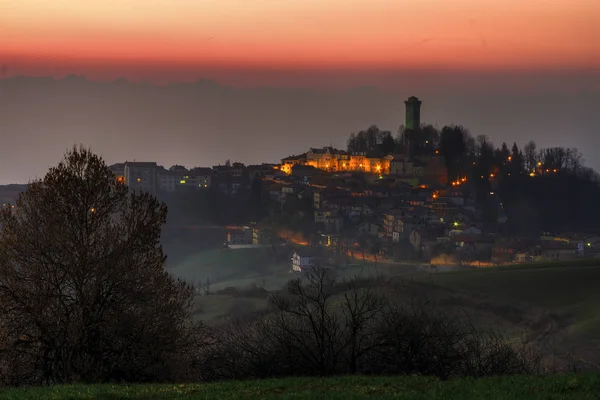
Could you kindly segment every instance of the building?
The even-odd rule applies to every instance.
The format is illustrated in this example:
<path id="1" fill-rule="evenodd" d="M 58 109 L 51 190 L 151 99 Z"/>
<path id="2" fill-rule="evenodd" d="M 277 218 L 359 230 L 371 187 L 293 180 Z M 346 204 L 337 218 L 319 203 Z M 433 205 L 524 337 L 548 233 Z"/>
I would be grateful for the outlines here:
<path id="1" fill-rule="evenodd" d="M 313 167 L 324 171 L 333 172 L 343 172 L 360 171 L 370 173 L 377 173 L 382 175 L 386 175 L 390 173 L 390 163 L 394 156 L 388 155 L 379 155 L 363 153 L 351 153 L 331 147 L 324 147 L 322 148 L 310 148 L 308 152 L 302 154 L 297 156 L 291 156 L 281 160 L 281 171 L 291 175 L 292 168 L 296 165 L 303 165 Z"/>
<path id="2" fill-rule="evenodd" d="M 318 258 L 315 253 L 307 249 L 302 249 L 294 252 L 291 259 L 292 263 L 292 271 L 297 272 L 301 272 L 313 267 L 317 264 Z"/>
<path id="3" fill-rule="evenodd" d="M 213 166 L 214 176 L 213 174 L 214 183 L 220 192 L 229 196 L 234 196 L 245 187 L 249 186 L 250 182 L 248 178 L 248 171 L 245 165 L 241 163 L 236 162 L 232 164 Z"/>
<path id="4" fill-rule="evenodd" d="M 287 174 L 291 174 L 294 167 L 299 166 L 309 166 L 323 171 L 334 172 L 363 172 L 381 175 L 393 175 L 402 178 L 411 185 L 417 185 L 422 179 L 426 179 L 445 184 L 447 183 L 447 171 L 444 159 L 438 154 L 420 154 L 414 154 L 415 140 L 408 140 L 404 145 L 404 153 L 395 155 L 360 152 L 351 153 L 331 147 L 311 148 L 305 153 L 298 155 L 294 155 L 281 159 L 280 170 Z M 405 126 L 407 130 L 414 131 L 418 136 L 421 122 L 420 115 L 420 109 L 422 102 L 416 97 L 412 96 L 405 102 L 406 112 Z"/>
<path id="5" fill-rule="evenodd" d="M 161 167 L 158 169 L 158 181 L 159 189 L 164 192 L 191 191 L 208 189 L 210 187 L 212 180 L 212 170 L 209 168 L 195 168 L 189 170 L 182 166 L 175 165 L 168 169 Z"/>
<path id="6" fill-rule="evenodd" d="M 306 153 L 299 155 L 294 155 L 281 159 L 280 170 L 288 175 L 292 173 L 293 167 L 297 165 L 302 165 L 302 166 L 306 165 Z"/>
<path id="7" fill-rule="evenodd" d="M 422 102 L 416 96 L 411 96 L 405 103 L 405 110 L 406 114 L 405 121 L 405 128 L 408 130 L 416 131 L 420 130 L 421 122 L 420 113 L 420 109 Z"/>
<path id="8" fill-rule="evenodd" d="M 527 262 L 556 261 L 566 261 L 571 260 L 577 257 L 577 244 L 571 244 L 559 241 L 541 241 L 540 243 L 522 250 L 516 253 L 515 260 L 520 263 Z"/>
<path id="9" fill-rule="evenodd" d="M 110 166 L 109 167 L 109 168 L 113 173 L 117 179 L 118 180 L 124 182 L 125 178 L 125 163 L 117 163 Z"/>
<path id="10" fill-rule="evenodd" d="M 159 168 L 156 162 L 130 162 L 126 161 L 124 165 L 124 178 L 126 183 L 131 191 L 138 191 L 147 192 L 156 195 L 159 186 L 158 183 L 158 172 Z"/>
<path id="11" fill-rule="evenodd" d="M 253 229 L 247 227 L 244 228 L 239 230 L 232 230 L 227 233 L 227 245 L 244 245 L 253 244 Z"/>

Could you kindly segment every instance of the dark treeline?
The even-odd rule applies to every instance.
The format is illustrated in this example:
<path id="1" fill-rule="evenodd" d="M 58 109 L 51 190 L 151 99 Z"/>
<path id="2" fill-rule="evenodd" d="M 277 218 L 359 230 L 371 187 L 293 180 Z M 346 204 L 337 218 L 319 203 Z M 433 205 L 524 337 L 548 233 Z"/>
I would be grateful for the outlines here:
<path id="1" fill-rule="evenodd" d="M 462 127 L 443 127 L 440 135 L 439 152 L 445 159 L 450 181 L 466 177 L 472 193 L 487 212 L 488 219 L 493 222 L 497 217 L 499 202 L 507 216 L 507 233 L 521 235 L 539 235 L 542 231 L 557 232 L 575 232 L 596 233 L 600 224 L 600 209 L 594 205 L 600 201 L 600 179 L 596 172 L 585 166 L 582 156 L 576 149 L 557 147 L 537 149 L 536 143 L 530 141 L 521 150 L 515 142 L 510 147 L 504 142 L 498 148 L 485 136 L 481 135 L 474 138 Z"/>
<path id="2" fill-rule="evenodd" d="M 600 222 L 600 208 L 595 206 L 600 200 L 600 177 L 595 171 L 585 165 L 582 155 L 577 149 L 561 147 L 540 148 L 531 140 L 521 148 L 514 142 L 511 146 L 504 142 L 497 148 L 486 135 L 473 136 L 465 127 L 457 125 L 445 126 L 440 129 L 428 124 L 423 124 L 419 131 L 406 130 L 402 125 L 394 138 L 389 131 L 382 131 L 376 126 L 351 134 L 348 140 L 348 152 L 393 153 L 404 153 L 410 145 L 410 154 L 417 157 L 421 156 L 438 155 L 444 157 L 449 183 L 467 177 L 467 187 L 485 212 L 488 222 L 497 221 L 500 202 L 508 219 L 506 233 L 518 235 L 538 235 L 543 231 L 557 232 L 574 231 L 589 233 L 597 233 Z M 494 202 L 490 197 L 490 192 L 496 196 Z"/>
<path id="3" fill-rule="evenodd" d="M 375 125 L 370 126 L 367 130 L 362 130 L 356 133 L 351 133 L 347 142 L 347 152 L 352 153 L 389 154 L 404 152 L 406 144 L 410 141 L 413 145 L 413 150 L 419 153 L 433 153 L 439 141 L 439 132 L 433 125 L 423 124 L 418 132 L 407 129 L 403 126 L 399 128 L 395 138 L 390 131 L 382 131 Z"/>

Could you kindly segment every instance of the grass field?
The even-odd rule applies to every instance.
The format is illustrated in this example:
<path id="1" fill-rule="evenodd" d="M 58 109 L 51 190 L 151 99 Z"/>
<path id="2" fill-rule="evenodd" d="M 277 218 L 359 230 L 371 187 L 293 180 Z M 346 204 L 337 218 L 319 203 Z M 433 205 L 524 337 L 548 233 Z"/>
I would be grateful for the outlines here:
<path id="1" fill-rule="evenodd" d="M 528 377 L 500 377 L 477 379 L 465 379 L 440 382 L 434 378 L 418 377 L 350 377 L 320 378 L 293 378 L 278 380 L 267 380 L 179 385 L 128 385 L 60 386 L 45 388 L 15 389 L 0 392 L 0 399 L 21 400 L 46 399 L 67 399 L 71 400 L 88 399 L 202 399 L 210 400 L 233 399 L 336 399 L 342 400 L 371 398 L 375 399 L 446 400 L 501 400 L 597 399 L 600 392 L 600 375 L 566 375 L 562 376 Z"/>
<path id="2" fill-rule="evenodd" d="M 518 334 L 518 330 L 523 330 L 527 342 L 537 342 L 559 358 L 574 357 L 589 368 L 600 369 L 600 266 L 595 266 L 589 261 L 575 263 L 526 265 L 463 270 L 414 276 L 415 281 L 425 282 L 433 287 L 443 288 L 463 296 L 467 304 L 490 316 L 504 318 L 498 324 L 502 330 L 506 330 L 511 334 Z"/>
<path id="3" fill-rule="evenodd" d="M 270 248 L 258 248 L 254 249 L 240 249 L 236 250 L 226 249 L 215 249 L 196 252 L 189 254 L 184 260 L 174 267 L 170 268 L 170 272 L 176 276 L 195 282 L 208 279 L 214 284 L 233 280 L 266 277 L 289 270 L 289 255 L 281 249 L 274 251 Z"/>
<path id="4" fill-rule="evenodd" d="M 556 266 L 552 265 L 546 266 L 529 266 L 485 268 L 473 270 L 454 271 L 429 275 L 432 283 L 457 290 L 488 296 L 506 303 L 513 303 L 518 302 L 545 309 L 555 314 L 568 319 L 570 332 L 588 334 L 593 337 L 600 335 L 600 266 L 576 265 Z"/>
<path id="5" fill-rule="evenodd" d="M 595 266 L 598 260 L 580 260 L 566 263 L 514 265 L 504 267 L 478 268 L 432 273 L 423 272 L 422 268 L 411 268 L 407 266 L 379 264 L 375 266 L 359 261 L 353 266 L 340 268 L 339 274 L 342 279 L 358 274 L 363 276 L 375 274 L 394 275 L 401 279 L 412 278 L 438 292 L 444 291 L 442 302 L 466 308 L 479 325 L 497 328 L 506 333 L 515 340 L 540 343 L 554 353 L 565 355 L 585 355 L 584 359 L 594 365 L 600 365 L 600 267 Z M 209 279 L 212 293 L 230 287 L 244 288 L 255 284 L 271 292 L 280 288 L 295 275 L 289 273 L 291 248 L 279 248 L 275 251 L 271 248 L 228 250 L 217 249 L 192 251 L 189 247 L 180 262 L 169 269 L 173 274 L 195 283 Z M 264 306 L 267 300 L 241 296 L 212 295 L 198 297 L 196 318 L 206 321 L 216 321 L 227 315 L 246 312 Z"/>

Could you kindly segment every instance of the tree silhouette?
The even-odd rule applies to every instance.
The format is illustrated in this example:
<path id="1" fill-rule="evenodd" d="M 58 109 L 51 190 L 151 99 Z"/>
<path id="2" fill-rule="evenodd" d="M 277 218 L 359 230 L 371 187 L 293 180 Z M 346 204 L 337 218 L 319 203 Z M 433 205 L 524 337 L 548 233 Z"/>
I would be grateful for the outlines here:
<path id="1" fill-rule="evenodd" d="M 162 226 L 166 218 L 166 206 L 147 193 L 130 194 L 127 187 L 116 179 L 102 159 L 83 148 L 74 147 L 57 166 L 51 169 L 42 180 L 32 181 L 27 191 L 21 194 L 14 209 L 4 209 L 0 214 L 0 301 L 3 316 L 0 329 L 7 337 L 0 352 L 0 363 L 6 365 L 8 354 L 29 376 L 20 378 L 20 382 L 45 383 L 83 381 L 173 379 L 158 373 L 174 373 L 175 368 L 158 369 L 176 360 L 185 364 L 184 348 L 189 346 L 187 319 L 192 311 L 193 287 L 174 279 L 164 270 L 165 260 L 159 240 Z"/>

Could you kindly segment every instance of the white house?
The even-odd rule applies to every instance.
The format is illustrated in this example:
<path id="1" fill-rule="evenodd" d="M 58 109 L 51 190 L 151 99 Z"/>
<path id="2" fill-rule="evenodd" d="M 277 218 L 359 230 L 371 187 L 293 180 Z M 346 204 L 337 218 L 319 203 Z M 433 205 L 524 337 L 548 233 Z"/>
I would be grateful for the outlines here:
<path id="1" fill-rule="evenodd" d="M 299 250 L 294 252 L 291 259 L 292 263 L 292 271 L 297 272 L 301 272 L 315 265 L 317 257 L 312 254 L 308 252 Z"/>

